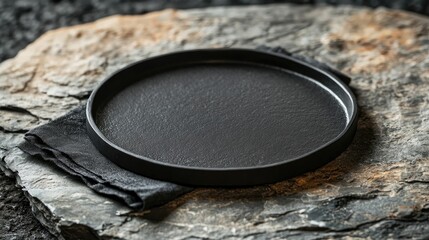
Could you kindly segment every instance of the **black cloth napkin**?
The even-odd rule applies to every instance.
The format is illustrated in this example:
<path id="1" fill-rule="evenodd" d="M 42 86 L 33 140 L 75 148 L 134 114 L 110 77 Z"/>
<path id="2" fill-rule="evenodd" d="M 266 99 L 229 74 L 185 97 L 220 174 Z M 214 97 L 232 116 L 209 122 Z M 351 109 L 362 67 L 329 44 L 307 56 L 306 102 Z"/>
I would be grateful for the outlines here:
<path id="1" fill-rule="evenodd" d="M 165 203 L 183 194 L 192 190 L 192 188 L 148 178 L 123 169 L 113 163 L 103 156 L 92 144 L 87 134 L 86 127 L 86 123 L 85 106 L 80 106 L 67 114 L 49 123 L 29 131 L 25 136 L 25 142 L 18 147 L 31 155 L 35 155 L 52 162 L 69 174 L 80 177 L 88 186 L 97 192 L 124 201 L 129 207 L 136 208 L 147 208 Z"/>
<path id="2" fill-rule="evenodd" d="M 130 172 L 119 167 L 99 153 L 92 144 L 86 132 L 86 125 L 85 106 L 80 106 L 67 114 L 49 123 L 29 131 L 25 136 L 26 141 L 19 146 L 20 149 L 31 155 L 40 157 L 45 160 L 52 162 L 67 173 L 79 177 L 89 187 L 95 191 L 106 196 L 121 200 L 127 204 L 130 208 L 149 208 L 155 206 L 164 204 L 193 189 L 193 188 L 176 184 L 152 179 Z M 350 80 L 349 77 L 328 66 L 318 62 L 312 59 L 292 54 L 279 47 L 275 48 L 270 48 L 262 46 L 258 48 L 259 50 L 270 51 L 290 56 L 331 72 L 348 84 Z"/>

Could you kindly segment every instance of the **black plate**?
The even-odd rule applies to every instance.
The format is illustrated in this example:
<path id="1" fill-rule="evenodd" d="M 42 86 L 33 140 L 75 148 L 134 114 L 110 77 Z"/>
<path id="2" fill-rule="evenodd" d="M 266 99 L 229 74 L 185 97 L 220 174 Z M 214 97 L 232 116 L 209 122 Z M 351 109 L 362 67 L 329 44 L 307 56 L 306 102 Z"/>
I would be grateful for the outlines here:
<path id="1" fill-rule="evenodd" d="M 251 185 L 275 182 L 320 167 L 336 157 L 350 144 L 356 130 L 357 108 L 355 97 L 347 86 L 332 74 L 289 57 L 255 50 L 235 49 L 210 49 L 178 52 L 151 58 L 133 64 L 115 73 L 98 86 L 89 99 L 87 107 L 88 133 L 96 148 L 109 159 L 125 169 L 153 178 L 191 185 L 222 186 Z"/>

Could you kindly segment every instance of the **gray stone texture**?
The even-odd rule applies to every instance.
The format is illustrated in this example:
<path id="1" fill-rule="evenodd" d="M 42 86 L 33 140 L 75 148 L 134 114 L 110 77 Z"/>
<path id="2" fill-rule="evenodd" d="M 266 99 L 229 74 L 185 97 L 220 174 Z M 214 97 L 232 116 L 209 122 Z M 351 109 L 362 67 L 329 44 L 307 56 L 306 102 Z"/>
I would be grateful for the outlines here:
<path id="1" fill-rule="evenodd" d="M 167 10 L 140 16 L 113 16 L 91 23 L 49 31 L 13 58 L 0 64 L 0 166 L 9 176 L 15 176 L 25 192 L 39 221 L 60 239 L 93 238 L 118 239 L 296 239 L 343 238 L 406 238 L 425 239 L 429 237 L 429 19 L 403 12 L 383 9 L 375 10 L 347 7 L 310 7 L 285 4 L 247 7 L 214 8 L 180 11 Z M 353 143 L 340 157 L 318 170 L 292 179 L 269 185 L 239 189 L 198 189 L 158 208 L 142 211 L 132 211 L 120 203 L 96 194 L 79 181 L 46 162 L 26 155 L 16 148 L 26 130 L 48 122 L 84 102 L 92 88 L 107 75 L 134 61 L 151 56 L 177 50 L 210 47 L 240 47 L 253 48 L 261 44 L 283 47 L 293 52 L 309 56 L 338 68 L 353 77 L 351 87 L 356 94 L 360 108 L 360 116 L 357 134 Z"/>

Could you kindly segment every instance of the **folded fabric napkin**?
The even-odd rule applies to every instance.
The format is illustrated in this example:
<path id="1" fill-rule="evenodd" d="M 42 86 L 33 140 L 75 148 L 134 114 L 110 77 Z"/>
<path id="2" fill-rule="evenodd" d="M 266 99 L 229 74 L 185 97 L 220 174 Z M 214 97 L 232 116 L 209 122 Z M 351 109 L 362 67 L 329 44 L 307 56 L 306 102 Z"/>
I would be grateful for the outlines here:
<path id="1" fill-rule="evenodd" d="M 29 131 L 25 136 L 26 142 L 22 143 L 19 148 L 30 155 L 37 156 L 45 160 L 52 162 L 67 173 L 81 178 L 86 185 L 95 191 L 106 196 L 121 200 L 127 204 L 130 208 L 149 208 L 155 206 L 164 204 L 193 189 L 193 188 L 172 183 L 152 179 L 130 172 L 119 167 L 99 153 L 92 144 L 86 132 L 86 125 L 85 106 L 80 106 L 67 114 L 49 123 Z M 349 77 L 328 66 L 311 59 L 300 56 L 294 55 L 279 47 L 275 48 L 260 47 L 257 49 L 283 54 L 295 58 L 331 72 L 348 84 L 350 80 Z"/>

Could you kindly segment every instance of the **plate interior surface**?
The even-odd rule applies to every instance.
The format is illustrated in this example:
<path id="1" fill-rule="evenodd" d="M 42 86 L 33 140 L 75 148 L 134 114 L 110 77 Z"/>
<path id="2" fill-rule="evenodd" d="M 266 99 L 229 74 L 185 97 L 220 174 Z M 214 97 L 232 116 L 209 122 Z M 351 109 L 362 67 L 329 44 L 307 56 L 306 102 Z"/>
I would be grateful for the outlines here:
<path id="1" fill-rule="evenodd" d="M 110 98 L 97 109 L 94 115 L 96 124 L 103 135 L 111 142 L 128 151 L 160 162 L 182 166 L 206 168 L 236 168 L 268 165 L 299 157 L 319 148 L 338 136 L 345 128 L 348 123 L 346 110 L 341 100 L 327 88 L 316 81 L 290 71 L 265 65 L 240 62 L 210 62 L 183 66 L 179 68 L 167 68 L 144 77 L 127 86 Z"/>

